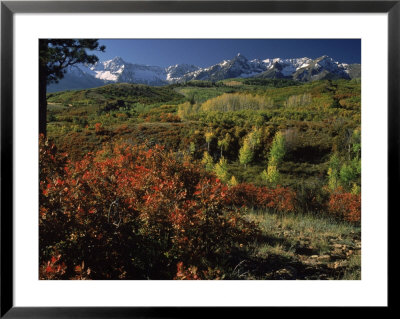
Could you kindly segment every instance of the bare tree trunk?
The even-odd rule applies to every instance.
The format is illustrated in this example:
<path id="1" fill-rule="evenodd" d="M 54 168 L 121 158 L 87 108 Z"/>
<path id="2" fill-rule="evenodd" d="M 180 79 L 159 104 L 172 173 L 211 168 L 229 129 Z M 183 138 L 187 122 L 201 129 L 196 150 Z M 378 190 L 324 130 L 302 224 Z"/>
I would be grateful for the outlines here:
<path id="1" fill-rule="evenodd" d="M 47 136 L 47 100 L 46 95 L 47 91 L 46 84 L 47 86 L 46 76 L 42 74 L 41 70 L 39 70 L 40 74 L 39 75 L 39 134 L 44 134 L 44 136 Z"/>

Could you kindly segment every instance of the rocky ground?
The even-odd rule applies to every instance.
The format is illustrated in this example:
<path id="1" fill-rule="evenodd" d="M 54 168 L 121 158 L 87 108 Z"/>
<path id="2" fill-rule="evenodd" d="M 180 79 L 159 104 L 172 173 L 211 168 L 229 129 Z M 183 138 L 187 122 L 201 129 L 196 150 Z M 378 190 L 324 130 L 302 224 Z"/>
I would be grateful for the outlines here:
<path id="1" fill-rule="evenodd" d="M 357 280 L 361 279 L 361 231 L 360 227 L 346 223 L 314 216 L 278 215 L 262 215 L 258 214 L 251 217 L 260 221 L 266 236 L 262 242 L 257 243 L 257 248 L 252 258 L 242 260 L 235 269 L 235 275 L 239 278 L 246 279 L 311 280 L 342 279 Z"/>

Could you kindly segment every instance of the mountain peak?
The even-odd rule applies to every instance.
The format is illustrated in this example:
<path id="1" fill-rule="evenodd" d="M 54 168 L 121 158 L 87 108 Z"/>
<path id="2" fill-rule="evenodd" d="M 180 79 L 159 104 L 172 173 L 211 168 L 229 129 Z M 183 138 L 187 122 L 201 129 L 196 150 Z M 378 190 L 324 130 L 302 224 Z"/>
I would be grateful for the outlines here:
<path id="1" fill-rule="evenodd" d="M 237 53 L 236 58 L 239 58 L 247 60 L 247 59 L 243 54 L 239 53 Z"/>
<path id="2" fill-rule="evenodd" d="M 316 59 L 318 61 L 328 60 L 332 60 L 333 62 L 333 59 L 327 55 L 324 55 Z"/>
<path id="3" fill-rule="evenodd" d="M 340 63 L 325 55 L 315 59 L 304 58 L 273 58 L 248 60 L 242 53 L 237 53 L 234 57 L 211 66 L 202 68 L 187 63 L 172 65 L 167 67 L 151 66 L 126 62 L 119 55 L 110 60 L 99 62 L 92 66 L 84 65 L 68 70 L 69 78 L 68 88 L 78 86 L 73 82 L 82 83 L 82 78 L 87 82 L 86 86 L 98 86 L 102 83 L 117 83 L 121 82 L 134 83 L 140 83 L 150 85 L 163 85 L 194 80 L 221 80 L 229 78 L 246 78 L 251 77 L 274 78 L 284 78 L 302 81 L 313 81 L 327 78 L 331 79 L 340 78 L 346 79 L 360 77 L 360 66 L 356 67 L 352 64 Z M 68 79 L 63 79 L 61 83 L 66 83 Z"/>
<path id="4" fill-rule="evenodd" d="M 125 64 L 126 62 L 121 58 L 123 57 L 117 56 L 115 56 L 111 61 L 115 63 Z"/>

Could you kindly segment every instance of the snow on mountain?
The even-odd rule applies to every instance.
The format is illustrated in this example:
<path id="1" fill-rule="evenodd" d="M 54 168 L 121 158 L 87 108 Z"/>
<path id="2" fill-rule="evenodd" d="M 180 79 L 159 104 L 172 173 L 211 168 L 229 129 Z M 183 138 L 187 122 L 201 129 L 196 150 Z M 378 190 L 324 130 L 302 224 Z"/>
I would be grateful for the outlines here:
<path id="1" fill-rule="evenodd" d="M 96 64 L 90 68 L 95 78 L 103 80 L 107 82 L 118 82 L 139 83 L 151 85 L 160 85 L 167 84 L 165 80 L 166 74 L 165 69 L 158 66 L 153 66 L 134 64 L 126 62 L 120 57 L 116 57 L 111 60 L 104 61 Z"/>
<path id="2" fill-rule="evenodd" d="M 287 78 L 302 81 L 312 81 L 322 79 L 328 79 L 360 77 L 360 64 L 349 64 L 337 62 L 326 55 L 316 59 L 311 59 L 306 57 L 285 59 L 277 58 L 257 59 L 249 60 L 243 55 L 239 53 L 234 58 L 203 68 L 188 64 L 178 64 L 166 67 L 135 64 L 124 61 L 121 57 L 116 57 L 110 60 L 99 62 L 92 66 L 74 66 L 67 70 L 66 76 L 57 84 L 51 84 L 48 88 L 49 92 L 65 89 L 84 88 L 99 86 L 110 83 L 117 83 L 122 82 L 152 85 L 163 85 L 194 80 L 207 80 L 216 81 L 231 78 L 261 77 L 266 78 Z"/>
<path id="3" fill-rule="evenodd" d="M 199 67 L 193 65 L 183 64 L 175 64 L 177 65 L 167 67 L 165 70 L 166 72 L 166 81 L 170 82 L 179 81 L 184 75 L 189 73 L 194 72 L 200 69 Z"/>
<path id="4" fill-rule="evenodd" d="M 352 69 L 349 65 L 344 63 L 340 63 L 325 55 L 309 62 L 308 65 L 299 69 L 292 75 L 293 79 L 303 81 L 312 81 L 324 79 L 341 79 L 339 78 L 349 79 L 353 77 L 358 77 L 362 74 L 355 74 L 355 76 L 350 76 L 350 70 Z"/>

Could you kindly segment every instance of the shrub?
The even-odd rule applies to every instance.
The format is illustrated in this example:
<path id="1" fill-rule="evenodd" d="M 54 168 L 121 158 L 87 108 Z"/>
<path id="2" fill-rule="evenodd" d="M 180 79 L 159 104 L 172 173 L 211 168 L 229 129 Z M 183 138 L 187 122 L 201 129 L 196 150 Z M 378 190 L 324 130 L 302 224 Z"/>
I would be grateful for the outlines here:
<path id="1" fill-rule="evenodd" d="M 295 206 L 296 211 L 304 214 L 311 213 L 326 213 L 330 194 L 328 187 L 324 187 L 323 182 L 321 181 L 315 181 L 311 183 L 302 183 L 296 187 L 296 191 Z"/>
<path id="2" fill-rule="evenodd" d="M 102 123 L 95 123 L 95 133 L 98 134 L 102 134 L 104 131 L 104 127 L 103 129 Z"/>
<path id="3" fill-rule="evenodd" d="M 243 206 L 257 208 L 269 208 L 278 211 L 286 212 L 287 211 L 294 211 L 295 196 L 295 192 L 288 188 L 277 186 L 276 188 L 260 187 L 250 184 L 243 183 L 230 187 L 229 191 L 228 202 L 229 204 L 237 206 Z"/>
<path id="4" fill-rule="evenodd" d="M 356 194 L 341 192 L 341 189 L 338 189 L 337 191 L 331 194 L 328 205 L 328 211 L 338 217 L 351 222 L 360 222 L 361 218 L 361 194 Z"/>
<path id="5" fill-rule="evenodd" d="M 179 262 L 206 271 L 218 268 L 222 260 L 229 259 L 229 252 L 255 240 L 259 231 L 255 224 L 244 219 L 240 212 L 227 205 L 228 188 L 211 174 L 192 163 L 179 161 L 173 152 L 166 152 L 159 146 L 149 149 L 144 146 L 117 145 L 111 150 L 103 150 L 96 153 L 89 153 L 80 161 L 69 163 L 64 155 L 58 155 L 54 147 L 40 139 L 40 213 L 39 218 L 41 279 L 171 279 L 177 276 L 176 266 Z M 56 271 L 46 271 L 47 266 L 55 267 Z M 52 264 L 53 256 L 58 256 L 56 262 Z"/>

